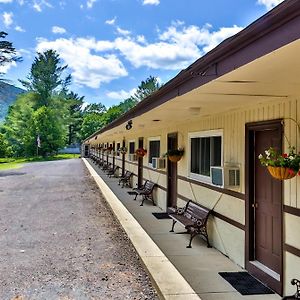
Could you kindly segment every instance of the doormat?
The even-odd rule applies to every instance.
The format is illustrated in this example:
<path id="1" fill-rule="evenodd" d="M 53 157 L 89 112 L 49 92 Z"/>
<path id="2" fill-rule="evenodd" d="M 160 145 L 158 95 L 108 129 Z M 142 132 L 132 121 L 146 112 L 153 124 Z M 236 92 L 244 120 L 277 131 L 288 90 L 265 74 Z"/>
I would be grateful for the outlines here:
<path id="1" fill-rule="evenodd" d="M 274 292 L 263 284 L 248 273 L 246 272 L 219 272 L 219 275 L 222 277 L 234 287 L 240 294 L 245 295 L 249 295 L 270 294 L 274 294 Z"/>
<path id="2" fill-rule="evenodd" d="M 133 191 L 128 191 L 127 193 L 130 195 L 136 195 L 137 193 Z"/>
<path id="3" fill-rule="evenodd" d="M 167 215 L 169 214 L 164 212 L 162 213 L 151 213 L 158 219 L 170 219 L 169 215 Z"/>

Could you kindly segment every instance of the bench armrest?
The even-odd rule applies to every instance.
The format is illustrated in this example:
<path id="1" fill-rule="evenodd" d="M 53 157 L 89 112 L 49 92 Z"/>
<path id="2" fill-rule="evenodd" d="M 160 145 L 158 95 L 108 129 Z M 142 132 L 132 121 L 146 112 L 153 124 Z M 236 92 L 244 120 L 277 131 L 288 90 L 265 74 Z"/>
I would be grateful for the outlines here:
<path id="1" fill-rule="evenodd" d="M 180 208 L 176 207 L 170 207 L 169 209 L 168 207 L 168 212 L 169 214 L 173 214 L 182 215 L 184 213 L 185 209 L 185 207 Z"/>

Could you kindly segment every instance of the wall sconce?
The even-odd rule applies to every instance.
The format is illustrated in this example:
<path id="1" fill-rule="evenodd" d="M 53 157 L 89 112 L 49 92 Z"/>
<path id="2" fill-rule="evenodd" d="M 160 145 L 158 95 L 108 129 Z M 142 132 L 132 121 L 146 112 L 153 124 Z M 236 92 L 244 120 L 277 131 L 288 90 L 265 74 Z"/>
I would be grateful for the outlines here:
<path id="1" fill-rule="evenodd" d="M 127 122 L 126 129 L 127 130 L 128 130 L 132 129 L 132 122 L 133 124 L 132 120 L 130 120 Z"/>

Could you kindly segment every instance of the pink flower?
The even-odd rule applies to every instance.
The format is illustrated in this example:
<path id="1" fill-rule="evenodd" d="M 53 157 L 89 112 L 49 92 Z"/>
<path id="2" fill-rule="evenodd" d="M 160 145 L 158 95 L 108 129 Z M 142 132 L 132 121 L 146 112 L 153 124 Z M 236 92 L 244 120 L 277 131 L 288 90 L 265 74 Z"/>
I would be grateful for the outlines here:
<path id="1" fill-rule="evenodd" d="M 290 169 L 288 170 L 289 174 L 294 175 L 295 171 L 294 173 L 294 170 Z"/>
<path id="2" fill-rule="evenodd" d="M 289 154 L 285 153 L 281 155 L 283 156 L 281 157 L 287 158 L 289 156 L 287 155 Z"/>

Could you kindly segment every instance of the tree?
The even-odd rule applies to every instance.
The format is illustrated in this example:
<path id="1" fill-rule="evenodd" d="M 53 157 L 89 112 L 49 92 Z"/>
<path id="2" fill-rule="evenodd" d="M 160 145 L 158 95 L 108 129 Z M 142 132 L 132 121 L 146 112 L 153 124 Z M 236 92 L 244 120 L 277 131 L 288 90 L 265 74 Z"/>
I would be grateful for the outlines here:
<path id="1" fill-rule="evenodd" d="M 3 40 L 1 40 L 0 43 L 0 66 L 16 61 L 20 61 L 21 59 L 21 58 L 16 56 L 16 50 L 13 46 L 11 42 Z M 1 39 L 5 39 L 7 35 L 7 33 L 2 31 L 0 31 L 0 37 Z"/>
<path id="2" fill-rule="evenodd" d="M 4 40 L 0 40 L 0 67 L 15 62 L 21 61 L 21 57 L 19 57 L 15 54 L 17 53 L 15 48 L 14 48 L 12 43 L 8 41 Z M 5 39 L 7 35 L 7 33 L 2 31 L 0 31 L 0 39 Z M 4 74 L 0 73 L 0 77 L 1 76 Z M 1 79 L 0 80 L 4 80 L 3 81 L 5 80 Z"/>
<path id="3" fill-rule="evenodd" d="M 141 82 L 141 83 L 138 87 L 136 92 L 132 98 L 132 99 L 137 101 L 138 102 L 144 99 L 159 89 L 162 85 L 159 83 L 157 78 L 152 76 L 149 76 L 146 80 Z"/>
<path id="4" fill-rule="evenodd" d="M 83 98 L 67 90 L 71 77 L 70 75 L 63 76 L 67 66 L 61 66 L 58 54 L 54 50 L 49 50 L 43 53 L 38 53 L 32 65 L 30 74 L 28 77 L 29 81 L 20 81 L 27 87 L 28 91 L 20 96 L 15 103 L 9 110 L 8 114 L 3 127 L 4 136 L 13 154 L 19 156 L 35 155 L 37 148 L 37 135 L 41 140 L 41 146 L 39 153 L 43 155 L 47 155 L 55 153 L 59 148 L 63 148 L 68 142 L 70 143 L 76 140 L 76 129 L 77 131 L 77 140 L 82 117 L 81 108 L 83 102 Z"/>
<path id="5" fill-rule="evenodd" d="M 47 106 L 51 105 L 51 98 L 55 95 L 61 94 L 66 94 L 67 87 L 71 81 L 71 75 L 68 75 L 64 78 L 62 78 L 64 72 L 68 65 L 61 66 L 61 61 L 58 54 L 53 50 L 48 50 L 42 53 L 37 53 L 37 57 L 35 58 L 31 68 L 30 74 L 28 75 L 27 80 L 19 80 L 25 88 L 29 91 L 36 92 L 39 96 L 39 102 L 36 108 L 43 106 Z"/>

